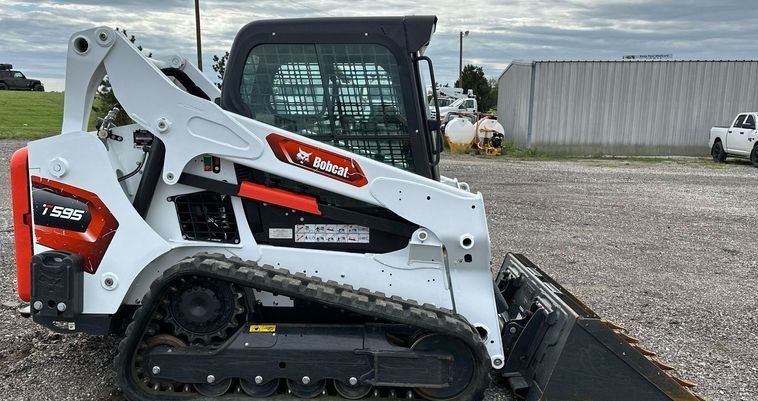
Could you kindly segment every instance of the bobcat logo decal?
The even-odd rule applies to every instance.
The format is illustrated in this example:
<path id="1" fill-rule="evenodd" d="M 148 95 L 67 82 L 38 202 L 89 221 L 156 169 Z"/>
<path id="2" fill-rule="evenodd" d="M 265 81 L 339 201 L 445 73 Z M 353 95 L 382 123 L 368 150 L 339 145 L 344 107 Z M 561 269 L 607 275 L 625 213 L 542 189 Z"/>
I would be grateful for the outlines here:
<path id="1" fill-rule="evenodd" d="M 298 152 L 296 156 L 297 161 L 301 163 L 302 164 L 305 162 L 310 162 L 310 157 L 312 153 L 308 153 L 299 148 Z"/>
<path id="2" fill-rule="evenodd" d="M 368 184 L 368 179 L 356 160 L 345 154 L 342 154 L 327 150 L 317 146 L 300 142 L 272 132 L 266 138 L 276 158 L 285 163 L 358 187 Z"/>

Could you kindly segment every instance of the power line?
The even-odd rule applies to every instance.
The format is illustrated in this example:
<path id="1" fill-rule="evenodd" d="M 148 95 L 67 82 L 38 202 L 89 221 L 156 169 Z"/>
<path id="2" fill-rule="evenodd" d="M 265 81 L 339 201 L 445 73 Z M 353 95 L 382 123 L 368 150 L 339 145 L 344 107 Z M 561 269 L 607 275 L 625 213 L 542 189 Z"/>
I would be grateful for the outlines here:
<path id="1" fill-rule="evenodd" d="M 284 0 L 286 1 L 301 7 L 329 16 L 334 16 L 328 12 L 312 7 L 294 0 Z"/>

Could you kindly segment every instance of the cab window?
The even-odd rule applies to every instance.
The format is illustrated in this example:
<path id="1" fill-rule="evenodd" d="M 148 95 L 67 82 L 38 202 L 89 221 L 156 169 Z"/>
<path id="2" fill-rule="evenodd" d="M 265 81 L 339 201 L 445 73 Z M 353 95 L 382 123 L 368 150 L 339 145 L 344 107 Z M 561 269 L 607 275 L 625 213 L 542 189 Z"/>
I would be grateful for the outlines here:
<path id="1" fill-rule="evenodd" d="M 248 107 L 252 118 L 298 134 L 303 135 L 406 170 L 413 170 L 409 132 L 397 61 L 387 47 L 371 44 L 262 44 L 252 49 L 246 62 L 240 89 L 242 100 Z"/>
<path id="2" fill-rule="evenodd" d="M 733 126 L 733 127 L 740 128 L 741 128 L 743 123 L 746 118 L 747 115 L 746 114 L 742 114 L 738 116 Z"/>
<path id="3" fill-rule="evenodd" d="M 744 122 L 742 126 L 742 128 L 750 129 L 754 129 L 756 128 L 755 119 L 753 115 L 748 115 Z"/>

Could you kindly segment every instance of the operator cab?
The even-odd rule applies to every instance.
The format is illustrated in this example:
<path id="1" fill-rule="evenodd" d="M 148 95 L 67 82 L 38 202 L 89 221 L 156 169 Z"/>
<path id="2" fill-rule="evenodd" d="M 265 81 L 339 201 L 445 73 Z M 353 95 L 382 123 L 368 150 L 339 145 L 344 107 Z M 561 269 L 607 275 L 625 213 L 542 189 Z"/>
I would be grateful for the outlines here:
<path id="1" fill-rule="evenodd" d="M 333 18 L 274 20 L 255 21 L 242 28 L 235 39 L 226 67 L 221 102 L 222 108 L 236 113 L 429 178 L 439 179 L 438 164 L 441 142 L 435 131 L 436 123 L 428 119 L 425 92 L 420 70 L 420 61 L 427 61 L 430 74 L 433 80 L 432 64 L 422 55 L 435 29 L 437 19 L 433 16 L 411 16 L 405 17 Z"/>

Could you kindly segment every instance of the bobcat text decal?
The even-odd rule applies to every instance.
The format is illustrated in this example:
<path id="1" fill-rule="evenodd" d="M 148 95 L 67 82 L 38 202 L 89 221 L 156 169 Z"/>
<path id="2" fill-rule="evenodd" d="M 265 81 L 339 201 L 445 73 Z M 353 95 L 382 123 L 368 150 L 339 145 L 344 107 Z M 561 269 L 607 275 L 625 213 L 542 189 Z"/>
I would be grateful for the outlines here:
<path id="1" fill-rule="evenodd" d="M 359 187 L 366 185 L 368 181 L 365 175 L 356 161 L 351 158 L 344 156 L 272 133 L 266 138 L 277 158 L 283 162 L 303 168 L 340 181 Z"/>

